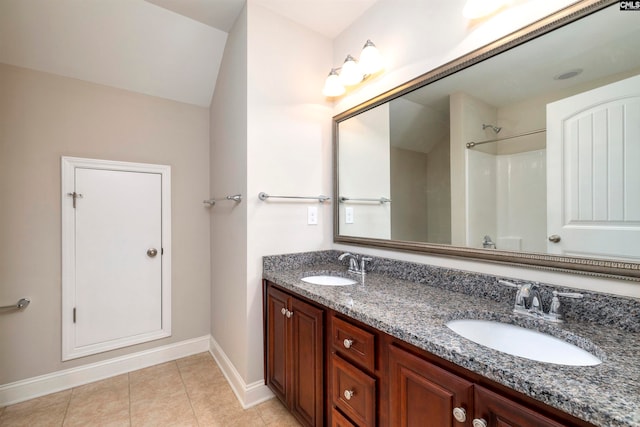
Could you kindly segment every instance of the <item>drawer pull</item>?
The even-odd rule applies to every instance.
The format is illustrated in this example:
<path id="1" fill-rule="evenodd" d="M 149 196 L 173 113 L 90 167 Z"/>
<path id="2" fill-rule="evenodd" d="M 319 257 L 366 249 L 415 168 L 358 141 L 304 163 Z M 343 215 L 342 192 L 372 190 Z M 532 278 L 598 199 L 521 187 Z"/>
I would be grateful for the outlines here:
<path id="1" fill-rule="evenodd" d="M 453 409 L 453 415 L 456 421 L 461 422 L 465 422 L 466 420 L 466 413 L 465 409 L 460 407 L 457 407 Z"/>
<path id="2" fill-rule="evenodd" d="M 350 400 L 353 396 L 355 394 L 353 390 L 345 390 L 343 394 L 346 400 Z"/>
<path id="3" fill-rule="evenodd" d="M 478 419 L 477 418 L 472 421 L 472 423 L 473 427 L 487 427 L 488 425 L 488 423 L 483 419 L 482 418 Z"/>
<path id="4" fill-rule="evenodd" d="M 287 309 L 283 307 L 281 310 L 281 314 L 284 315 L 286 315 L 287 310 L 285 310 Z"/>
<path id="5" fill-rule="evenodd" d="M 343 346 L 347 349 L 351 348 L 351 347 L 353 344 L 353 340 L 351 339 L 345 339 L 343 342 Z"/>

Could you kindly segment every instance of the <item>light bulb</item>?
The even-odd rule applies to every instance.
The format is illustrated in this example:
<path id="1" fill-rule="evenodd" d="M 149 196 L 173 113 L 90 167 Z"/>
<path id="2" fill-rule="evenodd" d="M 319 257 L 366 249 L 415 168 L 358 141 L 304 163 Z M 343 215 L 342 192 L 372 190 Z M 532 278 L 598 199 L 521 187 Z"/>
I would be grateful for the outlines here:
<path id="1" fill-rule="evenodd" d="M 347 55 L 341 70 L 340 75 L 340 81 L 346 86 L 350 86 L 355 85 L 359 83 L 363 80 L 363 74 L 359 67 L 359 66 L 355 59 L 351 55 Z"/>
<path id="2" fill-rule="evenodd" d="M 335 97 L 344 94 L 346 90 L 341 82 L 338 74 L 336 69 L 331 69 L 331 71 L 327 77 L 322 92 L 324 96 L 331 97 Z"/>
<path id="3" fill-rule="evenodd" d="M 363 48 L 360 58 L 359 63 L 361 71 L 366 75 L 373 74 L 379 71 L 383 68 L 383 62 L 382 57 L 379 51 L 373 43 L 368 39 Z"/>

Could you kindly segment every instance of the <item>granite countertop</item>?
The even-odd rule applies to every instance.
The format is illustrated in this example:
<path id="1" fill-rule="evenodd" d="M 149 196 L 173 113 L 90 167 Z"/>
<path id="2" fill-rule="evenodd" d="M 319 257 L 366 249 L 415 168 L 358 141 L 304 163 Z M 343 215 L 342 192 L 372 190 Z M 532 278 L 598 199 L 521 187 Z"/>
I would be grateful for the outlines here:
<path id="1" fill-rule="evenodd" d="M 367 274 L 363 281 L 358 275 L 348 273 L 342 265 L 331 263 L 300 266 L 285 263 L 278 268 L 277 264 L 271 264 L 263 271 L 263 277 L 295 293 L 389 334 L 467 369 L 579 418 L 599 426 L 640 426 L 640 332 L 590 322 L 582 323 L 572 319 L 561 325 L 550 324 L 539 320 L 513 315 L 511 304 L 443 288 L 434 283 L 420 283 L 374 272 Z M 591 352 L 604 361 L 599 366 L 577 367 L 544 363 L 521 358 L 487 348 L 461 337 L 445 326 L 450 319 L 491 319 L 539 330 L 569 341 Z M 359 282 L 355 285 L 343 286 L 322 286 L 305 283 L 300 278 L 317 274 L 328 274 L 349 277 Z"/>

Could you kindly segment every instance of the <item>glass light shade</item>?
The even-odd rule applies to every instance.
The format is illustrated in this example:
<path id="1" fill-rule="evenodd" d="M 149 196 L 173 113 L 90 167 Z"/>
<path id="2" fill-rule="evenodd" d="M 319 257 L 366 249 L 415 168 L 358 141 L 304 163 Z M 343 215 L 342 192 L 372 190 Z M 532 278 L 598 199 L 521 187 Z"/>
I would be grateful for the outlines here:
<path id="1" fill-rule="evenodd" d="M 506 4 L 506 0 L 467 0 L 462 12 L 465 17 L 469 19 L 475 19 L 483 17 L 488 15 L 494 12 L 504 5 Z"/>
<path id="2" fill-rule="evenodd" d="M 332 69 L 327 78 L 324 85 L 322 92 L 324 96 L 330 97 L 334 97 L 339 96 L 345 93 L 345 88 L 341 82 L 336 70 Z"/>
<path id="3" fill-rule="evenodd" d="M 359 63 L 361 71 L 366 75 L 373 74 L 379 71 L 383 68 L 383 62 L 382 57 L 379 51 L 375 45 L 368 39 L 363 48 L 360 58 Z"/>
<path id="4" fill-rule="evenodd" d="M 340 75 L 340 80 L 344 86 L 349 86 L 356 85 L 362 81 L 364 76 L 358 64 L 354 58 L 350 55 L 348 55 L 341 69 Z"/>

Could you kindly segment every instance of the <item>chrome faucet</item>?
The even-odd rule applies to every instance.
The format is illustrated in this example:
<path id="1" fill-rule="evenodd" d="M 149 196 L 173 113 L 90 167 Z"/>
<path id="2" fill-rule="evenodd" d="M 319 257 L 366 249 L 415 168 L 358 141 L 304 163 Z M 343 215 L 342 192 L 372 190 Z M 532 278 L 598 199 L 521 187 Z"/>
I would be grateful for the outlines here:
<path id="1" fill-rule="evenodd" d="M 540 293 L 540 287 L 535 283 L 527 283 L 520 285 L 504 280 L 497 280 L 500 284 L 518 289 L 516 294 L 513 312 L 517 314 L 543 319 L 551 322 L 562 323 L 564 319 L 561 309 L 561 304 L 558 297 L 583 298 L 583 295 L 579 293 L 568 293 L 553 291 L 553 296 L 549 311 L 545 313 L 542 303 L 542 299 Z"/>
<path id="2" fill-rule="evenodd" d="M 352 273 L 360 274 L 361 275 L 365 275 L 367 271 L 367 263 L 372 261 L 372 258 L 368 257 L 361 256 L 355 255 L 347 252 L 342 254 L 337 258 L 341 261 L 346 258 L 349 258 L 349 266 L 348 271 Z"/>

